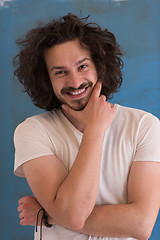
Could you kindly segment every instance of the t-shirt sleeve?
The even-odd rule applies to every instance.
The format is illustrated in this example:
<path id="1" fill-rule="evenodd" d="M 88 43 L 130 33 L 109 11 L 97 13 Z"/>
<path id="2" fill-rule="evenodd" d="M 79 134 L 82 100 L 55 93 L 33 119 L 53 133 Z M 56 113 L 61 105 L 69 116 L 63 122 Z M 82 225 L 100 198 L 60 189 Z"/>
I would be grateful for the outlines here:
<path id="1" fill-rule="evenodd" d="M 14 171 L 15 175 L 22 177 L 24 177 L 24 175 L 22 165 L 26 162 L 35 158 L 44 156 L 49 155 L 54 155 L 52 148 L 52 145 L 48 136 L 47 133 L 43 127 L 39 122 L 35 120 L 31 120 L 27 119 L 19 125 L 18 126 L 15 131 L 14 134 L 15 157 L 14 166 Z"/>
<path id="2" fill-rule="evenodd" d="M 160 120 L 151 114 L 146 114 L 141 120 L 138 127 L 137 132 L 136 142 L 137 142 L 136 146 L 135 155 L 134 161 L 149 161 L 160 162 Z"/>

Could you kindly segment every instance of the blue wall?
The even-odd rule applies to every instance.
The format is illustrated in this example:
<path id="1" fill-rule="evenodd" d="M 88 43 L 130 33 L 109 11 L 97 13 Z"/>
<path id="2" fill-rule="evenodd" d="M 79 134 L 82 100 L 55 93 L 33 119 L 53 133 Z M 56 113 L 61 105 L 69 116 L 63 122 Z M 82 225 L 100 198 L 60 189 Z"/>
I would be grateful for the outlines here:
<path id="1" fill-rule="evenodd" d="M 0 0 L 0 77 L 1 81 L 0 88 L 0 127 L 0 167 L 1 171 L 0 176 L 0 205 L 1 209 L 0 214 L 0 225 L 1 239 L 10 240 L 24 240 L 33 239 L 33 227 L 23 227 L 19 225 L 18 213 L 16 211 L 18 198 L 31 193 L 25 180 L 14 176 L 13 171 L 14 152 L 13 143 L 13 133 L 16 126 L 27 117 L 42 111 L 33 106 L 28 96 L 22 92 L 22 87 L 15 81 L 13 81 L 13 75 L 12 58 L 17 52 L 17 48 L 14 42 L 18 37 L 23 35 L 26 31 L 35 26 L 41 21 L 47 21 L 53 17 L 58 17 L 67 13 L 72 12 L 79 15 L 81 11 L 83 17 L 91 14 L 90 21 L 95 21 L 115 33 L 125 55 L 123 59 L 125 63 L 124 74 L 124 82 L 121 91 L 115 95 L 113 101 L 128 106 L 142 109 L 150 112 L 160 118 L 160 43 L 160 0 L 132 0 L 128 1 L 86 0 Z M 151 239 L 160 240 L 160 219 L 158 219 L 155 226 Z"/>

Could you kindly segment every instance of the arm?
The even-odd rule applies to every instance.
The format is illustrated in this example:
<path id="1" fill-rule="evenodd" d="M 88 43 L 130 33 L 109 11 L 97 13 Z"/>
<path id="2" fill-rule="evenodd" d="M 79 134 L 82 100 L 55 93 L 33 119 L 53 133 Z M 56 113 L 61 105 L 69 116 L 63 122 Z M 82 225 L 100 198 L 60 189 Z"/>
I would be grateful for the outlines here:
<path id="1" fill-rule="evenodd" d="M 99 236 L 118 237 L 132 237 L 138 239 L 144 240 L 149 238 L 155 223 L 157 215 L 159 210 L 160 198 L 160 192 L 159 188 L 160 180 L 160 164 L 153 162 L 136 162 L 132 165 L 128 183 L 128 204 L 109 205 L 101 206 L 96 206 L 87 220 L 83 229 L 82 228 L 82 232 L 91 235 Z"/>
<path id="2" fill-rule="evenodd" d="M 129 177 L 128 186 L 128 203 L 126 204 L 109 205 L 99 206 L 95 206 L 92 212 L 86 221 L 83 229 L 79 231 L 85 234 L 104 237 L 131 237 L 142 240 L 145 240 L 149 238 L 151 233 L 158 213 L 160 200 L 159 181 L 160 183 L 160 164 L 155 162 L 136 162 L 132 165 Z M 25 225 L 35 225 L 36 214 L 41 207 L 37 201 L 38 200 L 28 197 L 24 198 L 20 199 L 19 203 L 20 205 L 18 208 L 19 211 L 23 210 L 23 218 L 25 215 Z M 50 223 L 56 224 L 53 220 L 54 219 L 49 218 Z M 29 219 L 27 213 L 28 213 L 30 217 Z"/>
<path id="3" fill-rule="evenodd" d="M 84 124 L 84 132 L 82 142 L 78 153 L 69 175 L 61 163 L 55 156 L 48 156 L 42 157 L 26 162 L 23 166 L 24 173 L 33 193 L 40 203 L 46 210 L 51 217 L 56 219 L 57 223 L 66 227 L 74 230 L 82 228 L 86 220 L 92 211 L 94 207 L 98 190 L 101 161 L 101 157 L 103 138 L 104 133 L 111 123 L 116 109 L 110 107 L 110 106 L 106 101 L 104 97 L 99 97 L 100 91 L 100 84 L 97 84 L 93 92 L 89 102 L 83 111 L 78 112 L 65 108 L 68 112 L 70 114 L 74 112 L 74 117 Z M 101 126 L 97 129 L 97 125 Z"/>

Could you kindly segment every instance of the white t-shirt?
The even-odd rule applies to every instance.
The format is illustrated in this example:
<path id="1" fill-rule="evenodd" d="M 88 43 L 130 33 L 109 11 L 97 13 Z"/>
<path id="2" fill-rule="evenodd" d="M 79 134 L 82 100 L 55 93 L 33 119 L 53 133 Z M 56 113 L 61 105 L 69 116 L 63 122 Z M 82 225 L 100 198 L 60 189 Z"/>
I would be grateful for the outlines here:
<path id="1" fill-rule="evenodd" d="M 139 110 L 116 105 L 116 113 L 113 122 L 106 132 L 104 137 L 101 170 L 99 188 L 96 203 L 98 205 L 127 203 L 127 182 L 128 176 L 132 162 L 137 161 L 153 161 L 160 162 L 160 123 L 159 119 L 149 113 Z M 16 128 L 14 137 L 15 149 L 15 163 L 14 170 L 16 175 L 19 176 L 24 177 L 22 166 L 24 163 L 30 160 L 34 161 L 34 158 L 47 155 L 55 155 L 64 165 L 67 170 L 70 170 L 75 159 L 80 145 L 83 134 L 76 129 L 63 114 L 60 109 L 28 118 Z M 130 240 L 134 238 L 106 238 L 96 237 L 80 234 L 56 225 L 51 228 L 43 227 L 43 240 L 89 240 L 105 240 Z M 35 235 L 35 240 L 39 240 L 39 230 Z"/>

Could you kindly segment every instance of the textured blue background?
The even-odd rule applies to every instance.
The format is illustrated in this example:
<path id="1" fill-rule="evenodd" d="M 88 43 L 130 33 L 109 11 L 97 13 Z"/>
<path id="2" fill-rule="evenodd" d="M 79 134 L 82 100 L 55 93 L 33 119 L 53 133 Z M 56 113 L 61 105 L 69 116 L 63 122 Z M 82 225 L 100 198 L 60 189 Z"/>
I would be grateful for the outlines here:
<path id="1" fill-rule="evenodd" d="M 124 75 L 124 82 L 120 92 L 115 95 L 113 101 L 123 105 L 142 109 L 150 112 L 160 118 L 160 43 L 160 0 L 132 0 L 128 1 L 86 0 L 11 0 L 0 0 L 0 102 L 0 195 L 0 205 L 1 209 L 0 214 L 0 227 L 1 239 L 10 240 L 26 240 L 33 239 L 33 227 L 23 227 L 19 225 L 18 213 L 16 211 L 18 198 L 31 193 L 25 180 L 14 176 L 13 173 L 14 149 L 13 144 L 13 133 L 16 126 L 28 116 L 42 112 L 42 111 L 33 106 L 28 96 L 22 92 L 22 87 L 17 82 L 13 80 L 13 74 L 12 59 L 18 50 L 14 42 L 18 37 L 23 35 L 28 30 L 41 22 L 46 22 L 54 17 L 58 17 L 67 13 L 72 12 L 79 15 L 81 13 L 83 18 L 91 13 L 90 21 L 95 21 L 104 27 L 106 27 L 116 35 L 118 40 L 125 55 L 124 60 L 125 66 L 123 71 Z M 158 218 L 150 239 L 155 240 L 160 240 L 160 218 Z"/>

